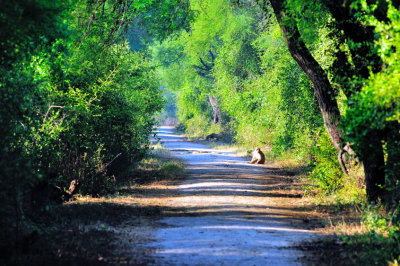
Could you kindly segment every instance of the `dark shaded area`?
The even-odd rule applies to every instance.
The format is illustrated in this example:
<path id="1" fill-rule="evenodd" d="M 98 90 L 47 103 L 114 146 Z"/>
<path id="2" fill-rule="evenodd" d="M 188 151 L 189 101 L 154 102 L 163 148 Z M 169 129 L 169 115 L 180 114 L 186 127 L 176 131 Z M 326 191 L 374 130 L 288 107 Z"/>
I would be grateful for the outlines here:
<path id="1" fill-rule="evenodd" d="M 400 244 L 397 237 L 391 238 L 376 234 L 372 232 L 368 232 L 360 235 L 352 236 L 350 241 L 343 241 L 335 237 L 330 237 L 320 240 L 304 242 L 296 248 L 298 248 L 312 255 L 314 265 L 317 260 L 319 265 L 341 265 L 345 266 L 349 265 L 393 265 L 388 263 L 397 259 L 399 254 L 395 251 L 398 250 Z M 306 264 L 310 264 L 308 258 L 303 258 L 303 260 Z"/>
<path id="2" fill-rule="evenodd" d="M 342 265 L 344 266 L 357 265 L 357 260 L 350 257 L 349 251 L 347 251 L 345 246 L 343 242 L 339 241 L 333 237 L 325 239 L 307 242 L 301 244 L 296 247 L 305 252 L 309 253 L 313 255 L 313 261 L 306 257 L 303 257 L 302 260 L 306 265 L 315 265 L 313 264 L 322 265 Z M 354 250 L 351 251 L 353 254 Z"/>
<path id="3" fill-rule="evenodd" d="M 46 216 L 41 215 L 36 217 L 34 233 L 30 234 L 17 244 L 19 248 L 12 246 L 0 248 L 0 265 L 98 265 L 141 264 L 147 264 L 150 259 L 143 253 L 138 257 L 131 253 L 132 247 L 119 244 L 117 246 L 118 232 L 108 230 L 109 225 L 116 228 L 131 225 L 138 225 L 138 217 L 151 217 L 155 219 L 162 213 L 159 207 L 142 207 L 102 202 L 100 203 L 74 203 L 55 206 L 48 211 Z M 135 241 L 145 241 L 141 239 L 131 239 Z"/>

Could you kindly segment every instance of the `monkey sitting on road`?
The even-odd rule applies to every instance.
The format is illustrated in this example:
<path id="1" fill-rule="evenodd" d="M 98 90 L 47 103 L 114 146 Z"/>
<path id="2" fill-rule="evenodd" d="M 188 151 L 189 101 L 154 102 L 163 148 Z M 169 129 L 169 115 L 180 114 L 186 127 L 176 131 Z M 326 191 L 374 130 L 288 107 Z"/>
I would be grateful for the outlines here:
<path id="1" fill-rule="evenodd" d="M 257 147 L 253 153 L 253 156 L 251 161 L 250 164 L 264 164 L 265 162 L 265 156 L 263 152 L 261 151 L 259 147 Z"/>

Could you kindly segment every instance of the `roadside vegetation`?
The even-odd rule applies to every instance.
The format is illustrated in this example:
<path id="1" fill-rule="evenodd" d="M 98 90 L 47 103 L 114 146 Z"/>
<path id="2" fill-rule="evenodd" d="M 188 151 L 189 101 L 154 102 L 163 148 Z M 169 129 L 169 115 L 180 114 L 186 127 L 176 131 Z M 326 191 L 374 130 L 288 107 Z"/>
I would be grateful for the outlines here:
<path id="1" fill-rule="evenodd" d="M 2 253 L 1 263 L 23 265 L 29 264 L 34 265 L 52 264 L 56 265 L 81 264 L 93 265 L 146 264 L 151 262 L 145 251 L 138 249 L 136 243 L 142 243 L 146 241 L 149 233 L 142 230 L 150 230 L 165 209 L 162 204 L 148 203 L 147 197 L 161 196 L 145 192 L 162 187 L 166 184 L 170 185 L 182 180 L 184 167 L 182 163 L 170 155 L 169 151 L 159 144 L 151 147 L 149 154 L 130 170 L 128 175 L 117 180 L 114 184 L 113 190 L 98 196 L 92 196 L 86 193 L 77 193 L 67 202 L 61 205 L 49 204 L 45 214 L 39 213 L 31 215 L 29 225 L 26 221 L 26 225 L 31 230 L 30 234 L 26 234 L 17 247 L 13 246 L 7 253 Z"/>
<path id="2" fill-rule="evenodd" d="M 249 156 L 255 147 L 261 147 L 268 160 L 298 174 L 303 183 L 304 196 L 313 203 L 316 209 L 329 215 L 325 222 L 328 231 L 339 235 L 340 243 L 338 252 L 347 254 L 349 264 L 396 264 L 400 257 L 399 240 L 399 143 L 400 138 L 399 101 L 399 3 L 395 1 L 240 1 L 201 1 L 191 0 L 190 5 L 195 14 L 190 32 L 182 31 L 176 36 L 152 46 L 153 62 L 159 66 L 156 73 L 166 88 L 176 94 L 177 106 L 178 128 L 193 140 L 208 140 L 232 143 L 232 147 L 225 147 L 242 156 Z M 335 255 L 325 257 L 335 264 Z"/>
<path id="3" fill-rule="evenodd" d="M 332 214 L 332 221 L 344 249 L 355 259 L 350 262 L 376 264 L 397 264 L 400 259 L 400 88 L 400 5 L 398 0 L 353 0 L 349 1 L 317 0 L 138 0 L 79 0 L 75 1 L 19 0 L 3 2 L 0 11 L 0 219 L 1 259 L 17 262 L 20 254 L 41 236 L 51 232 L 53 226 L 67 226 L 62 213 L 70 204 L 59 205 L 69 200 L 101 198 L 121 191 L 121 185 L 134 186 L 142 182 L 172 179 L 182 168 L 181 164 L 169 160 L 162 148 L 156 146 L 157 156 L 151 158 L 150 137 L 157 122 L 169 119 L 168 124 L 175 124 L 190 137 L 219 139 L 242 147 L 246 155 L 257 146 L 266 152 L 268 159 L 298 173 L 304 181 L 304 194 L 314 200 L 315 206 Z M 81 250 L 70 235 L 68 227 L 63 227 L 66 239 L 72 240 L 71 250 Z M 346 214 L 359 217 L 352 224 L 346 221 Z M 50 218 L 60 223 L 43 226 Z M 335 219 L 344 213 L 342 221 Z M 166 110 L 157 121 L 164 106 Z M 87 258 L 100 256 L 88 254 Z"/>
<path id="4" fill-rule="evenodd" d="M 59 226 L 65 226 L 63 207 L 53 208 L 79 194 L 92 197 L 100 197 L 118 191 L 119 183 L 129 177 L 149 151 L 150 141 L 157 115 L 162 109 L 164 102 L 158 81 L 145 50 L 133 50 L 126 37 L 127 30 L 139 15 L 154 9 L 151 2 L 143 3 L 127 1 L 72 1 L 23 0 L 2 2 L 0 13 L 0 207 L 1 214 L 0 219 L 0 263 L 18 263 L 21 254 L 42 236 L 50 232 L 54 223 L 43 227 L 42 223 L 60 215 Z M 155 170 L 161 175 L 177 170 L 177 165 L 163 163 Z M 156 16 L 168 14 L 173 3 L 166 3 Z M 68 241 L 75 242 L 73 234 Z M 167 34 L 171 27 L 162 31 Z"/>

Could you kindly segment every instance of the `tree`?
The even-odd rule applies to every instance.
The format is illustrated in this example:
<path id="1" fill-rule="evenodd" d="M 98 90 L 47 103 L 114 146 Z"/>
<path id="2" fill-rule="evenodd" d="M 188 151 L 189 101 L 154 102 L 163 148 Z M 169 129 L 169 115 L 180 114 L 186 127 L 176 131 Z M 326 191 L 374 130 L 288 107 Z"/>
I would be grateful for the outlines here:
<path id="1" fill-rule="evenodd" d="M 215 64 L 214 61 L 215 61 L 215 57 L 214 53 L 210 50 L 209 51 L 210 59 L 211 63 L 206 63 L 200 56 L 199 58 L 201 65 L 193 65 L 195 72 L 200 76 L 204 78 L 209 79 L 213 82 L 214 79 L 212 75 L 212 71 Z M 214 124 L 217 124 L 222 122 L 222 113 L 217 99 L 211 93 L 208 97 L 213 110 L 214 115 L 214 119 L 213 120 Z"/>
<path id="2" fill-rule="evenodd" d="M 356 69 L 363 69 L 362 63 L 370 65 L 367 72 L 360 73 L 354 83 L 358 87 L 349 98 L 349 103 L 343 123 L 347 138 L 352 144 L 359 157 L 367 168 L 366 177 L 371 183 L 371 175 L 367 176 L 367 171 L 381 176 L 382 186 L 379 191 L 381 199 L 385 202 L 388 207 L 396 207 L 400 200 L 399 177 L 399 165 L 400 119 L 394 114 L 398 112 L 398 77 L 399 66 L 398 62 L 400 38 L 399 40 L 398 26 L 400 22 L 398 1 L 376 1 L 375 5 L 369 5 L 365 2 L 353 2 L 349 8 L 345 5 L 340 6 L 355 17 L 364 29 L 345 33 L 346 41 L 351 43 L 350 52 L 359 54 L 361 58 L 352 62 Z M 361 80 L 363 86 L 359 85 Z"/>
<path id="3" fill-rule="evenodd" d="M 332 66 L 331 70 L 337 81 L 341 86 L 345 95 L 350 98 L 362 88 L 365 80 L 369 78 L 370 73 L 376 73 L 382 70 L 381 60 L 377 53 L 377 49 L 373 42 L 374 40 L 375 27 L 362 22 L 361 18 L 357 17 L 355 5 L 358 1 L 345 1 L 341 4 L 334 1 L 321 1 L 328 9 L 335 20 L 336 31 L 343 42 L 348 42 L 351 57 L 347 56 L 344 51 L 339 49 L 336 55 L 336 60 Z M 327 76 L 326 72 L 312 56 L 299 31 L 294 13 L 290 8 L 289 1 L 270 0 L 272 8 L 280 26 L 290 52 L 292 56 L 308 76 L 314 85 L 314 89 L 327 130 L 336 149 L 341 155 L 344 149 L 349 153 L 348 144 L 344 145 L 345 136 L 346 132 L 340 128 L 340 112 L 335 98 L 336 94 Z M 356 151 L 364 166 L 367 195 L 369 201 L 384 200 L 385 172 L 385 166 L 384 153 L 379 130 L 370 130 L 363 140 L 359 139 L 363 144 Z M 380 21 L 387 21 L 387 10 L 388 4 L 384 1 L 378 1 L 373 16 Z"/>
<path id="4" fill-rule="evenodd" d="M 289 15 L 283 2 L 279 0 L 271 0 L 270 2 L 290 52 L 292 56 L 310 79 L 314 86 L 314 90 L 326 128 L 336 149 L 338 152 L 338 157 L 344 170 L 345 168 L 341 156 L 343 152 L 342 137 L 343 133 L 339 126 L 340 114 L 338 105 L 335 99 L 336 94 L 332 87 L 328 78 L 325 72 L 319 64 L 314 58 L 306 46 L 299 31 L 296 24 L 296 20 Z M 264 9 L 266 13 L 270 10 Z"/>
<path id="5" fill-rule="evenodd" d="M 73 179 L 79 179 L 79 192 L 96 195 L 111 191 L 115 180 L 144 157 L 149 145 L 149 136 L 155 123 L 154 114 L 160 110 L 163 103 L 153 71 L 143 53 L 132 52 L 124 39 L 124 30 L 139 13 L 143 1 L 120 1 L 110 0 L 88 1 L 50 1 L 40 0 L 28 1 L 4 2 L 0 11 L 1 44 L 0 67 L 0 204 L 1 212 L 0 223 L 5 230 L 1 230 L 1 249 L 13 247 L 8 243 L 17 241 L 33 227 L 26 226 L 33 215 L 43 215 L 53 203 L 60 203 L 67 194 L 64 190 Z"/>

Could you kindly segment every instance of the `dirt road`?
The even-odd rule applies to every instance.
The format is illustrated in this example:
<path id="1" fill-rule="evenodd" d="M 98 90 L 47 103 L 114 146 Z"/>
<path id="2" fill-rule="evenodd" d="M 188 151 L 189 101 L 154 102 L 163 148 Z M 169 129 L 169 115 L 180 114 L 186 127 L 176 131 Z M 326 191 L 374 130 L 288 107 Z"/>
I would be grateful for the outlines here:
<path id="1" fill-rule="evenodd" d="M 201 144 L 184 141 L 182 137 L 174 133 L 173 129 L 168 127 L 161 127 L 158 132 L 162 145 L 171 150 L 174 155 L 183 159 L 187 167 L 186 177 L 184 181 L 173 188 L 175 195 L 170 195 L 165 199 L 165 203 L 174 214 L 162 218 L 159 222 L 160 226 L 154 229 L 151 237 L 152 241 L 144 244 L 143 248 L 147 250 L 153 264 L 158 265 L 302 265 L 300 258 L 307 255 L 295 247 L 302 241 L 315 239 L 319 236 L 314 232 L 307 229 L 307 221 L 297 203 L 301 196 L 292 181 L 277 169 L 265 166 L 247 164 L 245 160 L 227 152 L 212 150 Z"/>

